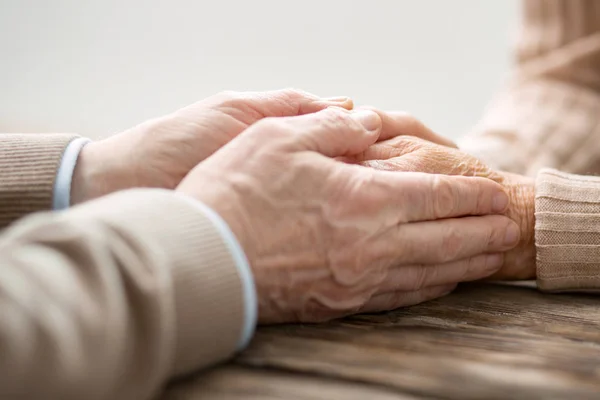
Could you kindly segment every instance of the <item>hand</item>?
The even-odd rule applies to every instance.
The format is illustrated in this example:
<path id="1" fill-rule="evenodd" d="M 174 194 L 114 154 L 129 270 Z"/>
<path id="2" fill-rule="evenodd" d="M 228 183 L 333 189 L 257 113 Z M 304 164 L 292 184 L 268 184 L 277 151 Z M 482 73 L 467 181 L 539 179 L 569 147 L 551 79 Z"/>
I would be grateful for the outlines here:
<path id="1" fill-rule="evenodd" d="M 297 90 L 286 89 L 272 92 L 243 93 L 227 92 L 206 99 L 161 118 L 149 121 L 107 139 L 89 144 L 81 151 L 74 173 L 70 203 L 75 204 L 123 189 L 137 187 L 154 187 L 174 189 L 190 170 L 255 122 L 267 117 L 293 116 L 316 112 L 330 106 L 352 108 L 352 101 L 345 97 L 325 99 Z"/>
<path id="2" fill-rule="evenodd" d="M 509 218 L 490 214 L 503 212 L 508 204 L 507 195 L 499 184 L 487 179 L 412 173 L 393 173 L 340 162 L 332 158 L 351 156 L 363 152 L 379 138 L 382 128 L 381 118 L 372 111 L 349 112 L 335 108 L 299 117 L 265 119 L 255 124 L 192 170 L 176 189 L 207 204 L 224 218 L 242 245 L 253 271 L 259 302 L 259 321 L 263 323 L 298 321 L 320 321 L 354 313 L 386 310 L 417 303 L 444 295 L 453 289 L 457 282 L 482 278 L 495 272 L 503 262 L 501 253 L 513 247 L 518 240 L 518 226 Z"/>
<path id="3" fill-rule="evenodd" d="M 490 278 L 497 279 L 534 279 L 536 275 L 535 264 L 534 221 L 535 197 L 534 179 L 518 175 L 495 171 L 491 169 L 479 160 L 454 148 L 442 146 L 411 136 L 398 136 L 388 140 L 375 144 L 364 152 L 352 158 L 353 162 L 380 170 L 391 171 L 415 171 L 438 174 L 472 176 L 489 178 L 503 185 L 509 194 L 511 201 L 505 215 L 517 222 L 521 231 L 519 245 L 505 255 L 503 267 Z"/>

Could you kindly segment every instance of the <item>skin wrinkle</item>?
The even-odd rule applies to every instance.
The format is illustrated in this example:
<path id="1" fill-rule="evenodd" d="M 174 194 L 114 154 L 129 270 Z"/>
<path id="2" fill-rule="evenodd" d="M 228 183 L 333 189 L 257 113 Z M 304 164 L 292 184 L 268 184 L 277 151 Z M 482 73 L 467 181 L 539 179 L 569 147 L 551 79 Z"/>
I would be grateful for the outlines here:
<path id="1" fill-rule="evenodd" d="M 455 205 L 439 211 L 443 215 L 460 211 L 457 215 L 467 214 L 474 204 L 463 203 L 468 196 L 486 194 L 488 198 L 500 188 L 486 181 L 475 181 L 476 191 L 455 178 L 459 191 L 455 191 L 444 178 L 444 183 L 435 185 L 430 178 L 421 174 L 395 174 L 333 160 L 327 157 L 351 158 L 348 152 L 363 153 L 377 138 L 378 132 L 362 128 L 353 115 L 341 110 L 330 109 L 309 116 L 262 121 L 254 124 L 229 144 L 196 167 L 188 176 L 193 175 L 193 185 L 186 189 L 223 217 L 241 243 L 254 274 L 259 305 L 259 321 L 263 323 L 294 321 L 311 322 L 343 316 L 355 310 L 376 305 L 390 269 L 425 262 L 432 252 L 442 258 L 445 246 L 438 246 L 416 258 L 410 258 L 410 249 L 401 254 L 398 243 L 404 243 L 399 227 L 410 221 L 425 221 L 436 217 L 430 199 L 432 190 L 445 191 L 445 208 L 449 203 L 466 204 L 459 209 Z M 440 271 L 430 270 L 431 277 L 420 276 L 414 270 L 408 278 L 419 280 L 406 285 L 411 289 L 440 278 Z M 408 291 L 406 295 L 392 297 L 395 302 L 404 297 L 409 303 L 441 292 L 424 288 L 424 293 Z M 464 267 L 460 263 L 453 266 L 455 275 L 464 275 Z M 196 191 L 207 186 L 212 187 L 210 192 Z M 452 229 L 439 229 L 442 234 L 451 233 Z M 405 204 L 418 204 L 417 210 Z M 411 246 L 419 245 L 419 241 L 412 240 Z M 456 201 L 453 196 L 460 196 L 462 203 Z"/>
<path id="2" fill-rule="evenodd" d="M 86 145 L 81 152 L 75 173 L 71 196 L 74 204 L 129 187 L 150 187 L 175 188 L 193 167 L 204 160 L 251 125 L 271 116 L 285 117 L 302 113 L 313 113 L 334 105 L 345 108 L 352 108 L 352 100 L 329 101 L 296 89 L 287 89 L 269 92 L 223 92 L 159 118 L 152 119 L 104 140 Z"/>
<path id="3" fill-rule="evenodd" d="M 401 290 L 413 291 L 422 289 L 431 285 L 432 282 L 438 282 L 469 281 L 482 278 L 497 270 L 497 265 L 487 263 L 488 255 L 484 254 L 467 260 L 466 267 L 462 264 L 461 268 L 458 270 L 460 274 L 456 274 L 456 270 L 451 267 L 458 262 L 434 265 L 420 264 L 394 266 L 388 270 L 382 290 L 383 293 Z M 423 272 L 425 280 L 416 285 L 414 277 Z M 482 258 L 484 262 L 482 267 Z"/>
<path id="4" fill-rule="evenodd" d="M 372 236 L 377 244 L 377 236 L 387 234 L 381 231 L 381 225 L 389 225 L 390 218 L 368 218 L 369 223 L 374 220 L 385 221 L 370 229 L 371 233 L 367 237 L 362 233 L 354 233 L 351 237 L 365 237 L 359 242 L 353 242 L 348 245 L 358 249 L 358 253 L 353 259 L 352 266 L 348 266 L 347 255 L 347 245 L 336 245 L 330 247 L 334 249 L 328 253 L 328 257 L 325 263 L 329 270 L 334 283 L 346 289 L 358 290 L 362 295 L 353 301 L 364 302 L 375 292 L 378 285 L 385 279 L 384 266 L 374 269 L 374 262 L 367 261 L 371 256 L 364 255 L 363 250 L 370 247 L 366 244 Z M 300 309 L 307 308 L 309 304 L 314 303 L 333 310 L 341 310 L 349 307 L 354 308 L 359 307 L 345 301 L 335 300 L 335 296 L 342 299 L 349 297 L 345 295 L 340 295 L 334 290 L 320 291 L 317 285 L 312 285 L 300 291 L 300 295 L 296 299 L 301 301 Z M 332 210 L 336 202 L 329 202 L 323 207 L 325 214 L 336 215 L 324 218 L 332 225 L 331 231 L 341 227 L 349 227 L 353 230 L 364 230 L 369 231 L 369 227 L 357 225 L 350 212 L 350 217 L 340 218 L 339 214 Z M 286 300 L 279 296 L 270 296 L 271 306 L 276 305 L 276 309 L 282 310 L 288 308 L 290 300 Z M 293 279 L 293 274 L 286 276 L 288 290 L 298 282 Z M 285 258 L 275 260 L 271 259 L 272 265 L 281 267 Z M 359 265 L 371 265 L 368 269 L 364 268 L 360 271 Z M 355 187 L 363 186 L 355 183 Z M 350 193 L 362 192 L 358 190 Z M 260 267 L 267 267 L 264 263 Z"/>
<path id="5" fill-rule="evenodd" d="M 418 138 L 407 136 L 401 136 L 389 140 L 383 143 L 377 143 L 360 156 L 366 159 L 359 164 L 388 171 L 416 171 L 439 174 L 484 177 L 501 184 L 505 187 L 511 199 L 511 205 L 504 214 L 516 222 L 521 229 L 521 237 L 518 247 L 506 254 L 503 268 L 493 278 L 526 279 L 533 277 L 536 272 L 528 269 L 535 265 L 534 228 L 534 214 L 533 209 L 534 189 L 532 180 L 508 173 L 500 173 L 493 170 L 481 161 L 456 149 L 442 146 Z M 453 248 L 454 244 L 450 242 L 443 244 L 445 251 Z M 442 217 L 445 211 L 441 208 L 436 210 L 438 217 Z M 495 241 L 491 231 L 488 237 L 489 242 Z M 442 199 L 442 204 L 447 202 Z"/>
<path id="6" fill-rule="evenodd" d="M 453 212 L 457 209 L 457 205 L 455 201 L 455 195 L 457 192 L 457 188 L 449 183 L 446 177 L 438 175 L 431 181 L 432 188 L 430 192 L 439 194 L 436 197 L 429 199 L 428 203 L 433 211 L 434 219 L 440 219 L 445 218 L 449 215 L 453 215 Z"/>
<path id="7" fill-rule="evenodd" d="M 285 278 L 289 285 L 283 288 L 279 285 L 280 289 L 270 293 L 270 306 L 280 310 L 290 309 L 290 305 L 295 303 L 299 310 L 297 316 L 304 319 L 318 308 L 322 309 L 318 314 L 322 314 L 328 310 L 332 311 L 342 316 L 347 309 L 357 308 L 371 297 L 386 276 L 381 274 L 371 274 L 358 285 L 342 286 L 329 279 L 331 275 L 323 270 L 316 269 L 309 274 L 304 274 L 305 279 L 300 282 L 293 279 L 294 273 Z M 289 293 L 289 296 L 282 296 L 282 293 Z"/>
<path id="8" fill-rule="evenodd" d="M 338 257 L 333 256 L 329 253 L 329 261 L 328 266 L 332 274 L 332 278 L 338 285 L 348 287 L 359 284 L 361 282 L 366 282 L 366 278 L 382 269 L 388 267 L 385 264 L 378 268 L 374 266 L 381 263 L 381 261 L 377 261 L 373 255 L 366 253 L 371 246 L 367 243 L 373 238 L 372 242 L 377 242 L 379 236 L 385 236 L 386 232 L 372 232 L 362 240 L 362 244 L 358 243 L 351 248 L 356 249 L 354 253 L 350 253 L 345 247 L 338 250 L 342 256 Z M 351 256 L 353 261 L 347 262 L 348 256 Z M 363 267 L 368 265 L 368 268 Z"/>
<path id="9" fill-rule="evenodd" d="M 358 220 L 354 217 L 355 213 L 351 211 L 341 213 L 333 211 L 333 206 L 337 202 L 327 202 L 324 208 L 325 218 L 331 225 L 332 231 L 341 228 L 349 228 L 355 232 L 351 237 L 358 238 L 358 242 L 354 240 L 341 244 L 333 245 L 327 255 L 327 265 L 332 273 L 332 278 L 340 285 L 349 287 L 363 281 L 371 274 L 379 271 L 373 267 L 376 255 L 364 253 L 373 247 L 369 242 L 380 243 L 381 236 L 387 236 L 390 229 L 397 226 L 396 218 L 389 216 L 381 216 L 371 217 L 365 213 L 363 219 Z M 350 182 L 350 189 L 345 189 L 349 198 L 356 198 L 349 204 L 356 204 L 360 206 L 365 203 L 372 203 L 359 199 L 366 194 L 361 188 L 365 182 L 355 180 Z M 356 254 L 352 254 L 352 259 L 348 260 L 348 247 L 357 249 Z M 369 174 L 368 183 L 374 183 L 373 175 Z M 385 210 L 378 210 L 378 214 L 385 214 Z M 360 267 L 369 264 L 369 268 Z M 369 192 L 367 196 L 374 196 Z M 363 207 L 358 207 L 359 211 Z"/>
<path id="10" fill-rule="evenodd" d="M 336 310 L 345 308 L 349 306 L 347 302 L 336 302 L 334 298 L 335 296 L 333 291 L 324 291 L 315 290 L 313 285 L 304 291 L 303 303 L 308 304 L 311 300 L 325 307 Z M 368 276 L 372 277 L 376 276 L 380 277 L 374 282 L 365 286 L 375 285 L 379 285 L 386 278 L 387 274 L 385 267 L 381 267 L 374 270 L 370 267 Z M 457 237 L 457 233 L 451 232 L 448 242 L 442 247 L 450 249 L 460 249 L 456 244 L 456 240 L 461 238 Z M 415 290 L 422 288 L 425 280 L 425 271 L 419 268 L 419 273 L 416 279 Z M 473 263 L 470 261 L 467 268 L 459 278 L 463 279 L 473 267 Z M 366 292 L 365 296 L 372 296 L 376 291 L 373 286 Z M 355 290 L 363 291 L 362 287 L 353 286 Z M 347 282 L 343 282 L 347 287 L 356 284 L 352 281 L 349 286 Z M 456 255 L 452 254 L 452 250 L 447 250 L 451 252 L 449 256 L 450 259 Z M 337 283 L 342 283 L 338 279 Z M 335 270 L 335 264 L 332 268 Z M 457 252 L 460 250 L 453 250 Z M 341 296 L 344 298 L 348 296 Z M 437 272 L 439 270 L 433 270 Z"/>
<path id="11" fill-rule="evenodd" d="M 368 173 L 364 179 L 345 179 L 346 183 L 343 187 L 335 188 L 328 190 L 335 190 L 333 194 L 327 196 L 328 200 L 324 205 L 324 217 L 330 223 L 333 228 L 342 228 L 349 227 L 360 228 L 366 231 L 375 232 L 380 231 L 398 223 L 397 210 L 390 206 L 385 207 L 386 203 L 389 203 L 389 195 L 391 192 L 385 187 L 380 187 L 386 183 L 375 180 L 372 174 Z M 349 200 L 343 202 L 344 208 L 340 207 L 340 200 Z M 369 191 L 365 192 L 363 187 L 370 187 Z M 370 204 L 370 208 L 365 213 L 365 207 Z"/>

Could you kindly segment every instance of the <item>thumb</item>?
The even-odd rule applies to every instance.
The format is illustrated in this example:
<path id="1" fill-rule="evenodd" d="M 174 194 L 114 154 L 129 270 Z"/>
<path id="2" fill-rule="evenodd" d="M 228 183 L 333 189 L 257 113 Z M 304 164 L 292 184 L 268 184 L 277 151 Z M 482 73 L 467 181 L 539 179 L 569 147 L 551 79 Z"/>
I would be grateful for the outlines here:
<path id="1" fill-rule="evenodd" d="M 377 141 L 381 132 L 382 122 L 378 114 L 370 110 L 363 110 L 351 112 L 336 107 L 332 107 L 316 113 L 298 117 L 284 118 L 289 126 L 295 133 L 293 143 L 293 151 L 314 151 L 329 157 L 337 157 L 354 155 L 363 152 L 371 145 Z"/>
<path id="2" fill-rule="evenodd" d="M 448 147 L 457 148 L 456 144 L 451 140 L 436 133 L 418 119 L 408 113 L 399 111 L 383 111 L 370 106 L 361 107 L 361 109 L 369 109 L 378 113 L 382 119 L 383 125 L 382 131 L 379 140 L 385 140 L 405 135 L 417 137 L 433 143 Z"/>

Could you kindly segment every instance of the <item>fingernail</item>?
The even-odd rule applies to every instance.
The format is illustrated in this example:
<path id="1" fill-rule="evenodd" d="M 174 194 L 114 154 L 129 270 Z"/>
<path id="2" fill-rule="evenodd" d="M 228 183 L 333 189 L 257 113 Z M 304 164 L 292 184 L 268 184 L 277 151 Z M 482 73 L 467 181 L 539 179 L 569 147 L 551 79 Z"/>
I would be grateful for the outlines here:
<path id="1" fill-rule="evenodd" d="M 508 195 L 504 192 L 499 192 L 494 196 L 493 201 L 492 208 L 494 212 L 501 212 L 505 210 L 507 208 L 509 201 Z"/>
<path id="2" fill-rule="evenodd" d="M 362 124 L 365 129 L 369 131 L 373 131 L 378 130 L 381 126 L 382 122 L 378 114 L 372 111 L 368 110 L 360 110 L 355 112 L 351 113 L 351 118 Z"/>
<path id="3" fill-rule="evenodd" d="M 491 254 L 486 257 L 486 269 L 491 270 L 496 270 L 502 266 L 504 259 L 504 258 L 503 254 Z"/>
<path id="4" fill-rule="evenodd" d="M 506 231 L 504 240 L 504 244 L 507 246 L 515 246 L 518 241 L 520 237 L 520 230 L 516 223 L 515 224 L 514 222 L 509 224 Z"/>
<path id="5" fill-rule="evenodd" d="M 330 102 L 343 103 L 351 101 L 352 100 L 348 97 L 344 96 L 338 96 L 334 97 L 331 97 L 323 99 L 324 100 Z"/>

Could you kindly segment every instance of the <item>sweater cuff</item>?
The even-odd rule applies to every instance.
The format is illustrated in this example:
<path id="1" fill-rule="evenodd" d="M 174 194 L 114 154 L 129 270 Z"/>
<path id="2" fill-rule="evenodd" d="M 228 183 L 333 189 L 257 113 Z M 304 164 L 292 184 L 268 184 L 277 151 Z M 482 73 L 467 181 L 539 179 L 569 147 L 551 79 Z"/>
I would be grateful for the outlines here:
<path id="1" fill-rule="evenodd" d="M 255 286 L 251 268 L 244 252 L 239 242 L 227 224 L 217 213 L 207 206 L 193 198 L 182 195 L 182 197 L 188 201 L 209 219 L 223 240 L 231 256 L 234 261 L 240 277 L 242 285 L 244 309 L 244 319 L 242 332 L 237 345 L 236 350 L 240 351 L 247 347 L 251 340 L 257 324 L 258 315 L 258 304 Z"/>
<path id="2" fill-rule="evenodd" d="M 0 134 L 0 227 L 3 227 L 28 214 L 39 211 L 48 210 L 52 208 L 55 181 L 65 148 L 78 136 L 67 134 Z"/>
<path id="3" fill-rule="evenodd" d="M 600 289 L 600 178 L 596 177 L 573 175 L 550 169 L 542 169 L 536 178 L 535 231 L 537 280 L 539 289 L 547 291 L 584 291 Z"/>
<path id="4" fill-rule="evenodd" d="M 102 201 L 89 203 L 84 207 L 70 209 L 71 216 L 83 211 L 101 214 L 103 220 L 121 229 L 125 229 L 155 251 L 153 256 L 157 260 L 162 260 L 171 273 L 175 336 L 175 344 L 172 375 L 180 375 L 224 360 L 233 355 L 240 345 L 240 340 L 243 336 L 245 319 L 244 284 L 234 256 L 230 250 L 230 244 L 214 223 L 213 216 L 201 210 L 197 203 L 172 191 L 160 189 L 132 189 L 108 196 Z"/>

